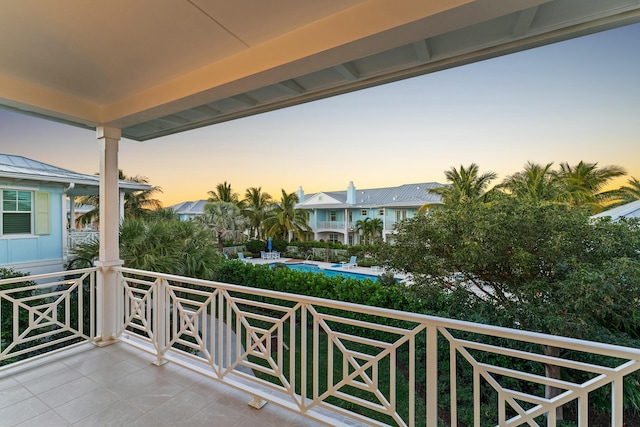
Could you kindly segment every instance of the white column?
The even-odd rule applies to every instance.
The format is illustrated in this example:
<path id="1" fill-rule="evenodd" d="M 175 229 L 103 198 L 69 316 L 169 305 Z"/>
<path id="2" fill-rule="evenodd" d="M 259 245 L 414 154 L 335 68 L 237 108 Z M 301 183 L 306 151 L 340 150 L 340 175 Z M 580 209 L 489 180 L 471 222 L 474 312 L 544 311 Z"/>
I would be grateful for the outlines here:
<path id="1" fill-rule="evenodd" d="M 124 209 L 125 209 L 124 205 L 125 201 L 125 194 L 122 190 L 119 194 L 119 223 L 121 223 L 124 219 L 125 213 Z"/>
<path id="2" fill-rule="evenodd" d="M 69 201 L 70 205 L 69 212 L 69 229 L 72 230 L 72 231 L 76 229 L 75 210 L 75 196 L 69 196 Z M 65 206 L 66 204 L 66 199 L 65 201 Z"/>
<path id="3" fill-rule="evenodd" d="M 68 227 L 70 227 L 70 223 L 67 222 L 67 217 L 68 213 L 66 207 L 66 200 L 67 196 L 64 192 L 61 194 L 62 214 L 62 250 L 63 262 L 66 262 L 68 258 L 68 254 L 69 232 Z"/>
<path id="4" fill-rule="evenodd" d="M 117 276 L 111 267 L 122 265 L 122 261 L 119 258 L 119 247 L 120 201 L 118 183 L 118 146 L 121 135 L 121 129 L 106 126 L 97 126 L 97 138 L 100 143 L 100 223 L 100 236 L 99 259 L 97 265 L 101 268 L 101 272 L 98 276 L 98 292 L 99 300 L 97 316 L 99 340 L 98 345 L 107 345 L 113 343 L 117 338 L 116 304 L 117 290 Z"/>

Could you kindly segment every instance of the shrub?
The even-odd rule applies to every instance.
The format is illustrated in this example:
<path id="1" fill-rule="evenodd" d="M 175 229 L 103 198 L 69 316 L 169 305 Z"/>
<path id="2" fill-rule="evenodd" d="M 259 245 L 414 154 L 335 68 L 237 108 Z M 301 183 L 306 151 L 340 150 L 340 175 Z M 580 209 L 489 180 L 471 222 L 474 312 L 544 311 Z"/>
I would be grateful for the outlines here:
<path id="1" fill-rule="evenodd" d="M 281 239 L 272 239 L 272 249 L 275 251 L 281 252 L 285 252 L 287 248 L 288 243 L 285 240 Z"/>
<path id="2" fill-rule="evenodd" d="M 266 246 L 265 242 L 261 240 L 251 240 L 245 243 L 245 245 L 247 249 L 247 251 L 254 253 L 259 253 L 264 250 L 265 250 Z"/>

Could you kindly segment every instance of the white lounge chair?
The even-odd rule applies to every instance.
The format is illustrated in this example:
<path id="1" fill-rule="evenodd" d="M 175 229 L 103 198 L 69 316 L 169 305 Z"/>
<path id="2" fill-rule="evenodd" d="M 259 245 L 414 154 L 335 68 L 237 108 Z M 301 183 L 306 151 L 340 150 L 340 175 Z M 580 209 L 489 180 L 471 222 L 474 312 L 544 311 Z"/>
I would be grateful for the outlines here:
<path id="1" fill-rule="evenodd" d="M 244 262 L 248 262 L 253 258 L 251 257 L 245 257 L 243 253 L 242 252 L 238 252 L 238 259 L 239 259 Z"/>
<path id="2" fill-rule="evenodd" d="M 349 261 L 347 262 L 341 262 L 341 268 L 352 268 L 357 266 L 357 256 L 351 256 Z"/>

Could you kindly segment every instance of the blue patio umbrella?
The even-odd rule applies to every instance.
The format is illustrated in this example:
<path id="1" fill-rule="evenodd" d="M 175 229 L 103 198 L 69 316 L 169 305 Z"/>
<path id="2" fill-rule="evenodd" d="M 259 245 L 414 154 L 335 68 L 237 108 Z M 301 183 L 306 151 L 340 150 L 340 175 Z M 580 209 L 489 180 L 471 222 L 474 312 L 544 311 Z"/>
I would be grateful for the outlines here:
<path id="1" fill-rule="evenodd" d="M 267 247 L 268 251 L 272 252 L 272 239 L 273 238 L 269 237 L 267 243 Z"/>

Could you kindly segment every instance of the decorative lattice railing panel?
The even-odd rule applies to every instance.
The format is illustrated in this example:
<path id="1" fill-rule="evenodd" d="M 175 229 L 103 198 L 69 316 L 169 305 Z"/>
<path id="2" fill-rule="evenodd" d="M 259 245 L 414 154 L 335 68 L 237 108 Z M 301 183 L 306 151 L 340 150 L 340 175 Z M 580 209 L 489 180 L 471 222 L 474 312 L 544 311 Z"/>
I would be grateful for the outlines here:
<path id="1" fill-rule="evenodd" d="M 579 425 L 587 425 L 591 401 L 609 401 L 612 425 L 622 427 L 624 384 L 632 384 L 640 366 L 640 350 L 407 313 L 174 276 L 117 268 L 120 275 L 119 318 L 122 332 L 129 342 L 157 355 L 158 363 L 171 361 L 252 394 L 255 398 L 273 402 L 309 417 L 331 424 L 351 424 L 413 426 L 462 425 L 556 425 L 556 409 L 560 408 L 574 418 Z M 550 375 L 555 368 L 562 376 Z"/>
<path id="2" fill-rule="evenodd" d="M 75 343 L 91 341 L 95 338 L 95 326 L 96 286 L 95 282 L 96 268 L 91 268 L 67 272 L 20 277 L 0 280 L 0 364 L 6 364 L 48 353 Z"/>

